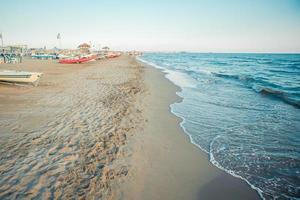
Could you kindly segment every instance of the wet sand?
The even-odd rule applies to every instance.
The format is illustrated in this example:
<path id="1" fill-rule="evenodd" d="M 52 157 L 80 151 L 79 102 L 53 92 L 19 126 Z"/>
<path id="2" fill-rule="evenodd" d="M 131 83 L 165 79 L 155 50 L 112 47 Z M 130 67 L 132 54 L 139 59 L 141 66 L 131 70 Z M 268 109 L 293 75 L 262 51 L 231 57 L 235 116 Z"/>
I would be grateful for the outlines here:
<path id="1" fill-rule="evenodd" d="M 124 199 L 170 199 L 174 200 L 191 199 L 202 199 L 206 200 L 225 199 L 231 200 L 236 199 L 251 200 L 260 198 L 255 190 L 251 189 L 245 182 L 222 171 L 211 164 L 207 155 L 190 142 L 188 137 L 183 131 L 179 124 L 181 120 L 170 112 L 169 105 L 175 102 L 179 102 L 182 100 L 175 94 L 180 89 L 165 78 L 163 73 L 159 70 L 141 63 L 144 67 L 144 71 L 145 89 L 143 117 L 146 122 L 143 131 L 132 138 L 130 144 L 133 154 L 130 158 L 130 165 L 132 169 L 129 173 L 128 178 L 126 183 L 122 185 L 122 192 Z"/>
<path id="2" fill-rule="evenodd" d="M 179 125 L 180 119 L 170 113 L 169 104 L 180 100 L 175 93 L 179 89 L 163 77 L 163 73 L 158 70 L 138 62 L 134 58 L 124 56 L 115 59 L 98 61 L 93 63 L 76 65 L 62 65 L 54 61 L 45 61 L 27 60 L 18 67 L 14 65 L 0 65 L 0 69 L 16 69 L 45 72 L 38 87 L 27 87 L 4 85 L 0 86 L 0 199 L 20 199 L 24 198 L 51 199 L 199 199 L 258 199 L 258 195 L 246 183 L 223 172 L 209 163 L 207 155 L 191 144 Z"/>

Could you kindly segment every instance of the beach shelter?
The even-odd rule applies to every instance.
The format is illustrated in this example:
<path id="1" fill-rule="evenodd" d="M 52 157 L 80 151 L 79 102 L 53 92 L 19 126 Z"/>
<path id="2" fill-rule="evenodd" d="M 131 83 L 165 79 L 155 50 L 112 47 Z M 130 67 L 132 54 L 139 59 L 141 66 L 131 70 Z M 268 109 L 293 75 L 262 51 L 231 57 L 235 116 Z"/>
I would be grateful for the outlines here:
<path id="1" fill-rule="evenodd" d="M 110 49 L 110 48 L 106 46 L 102 48 L 104 51 L 109 51 Z"/>
<path id="2" fill-rule="evenodd" d="M 89 53 L 90 51 L 88 50 L 92 47 L 90 45 L 86 43 L 83 43 L 79 45 L 78 48 L 79 48 L 81 53 Z"/>

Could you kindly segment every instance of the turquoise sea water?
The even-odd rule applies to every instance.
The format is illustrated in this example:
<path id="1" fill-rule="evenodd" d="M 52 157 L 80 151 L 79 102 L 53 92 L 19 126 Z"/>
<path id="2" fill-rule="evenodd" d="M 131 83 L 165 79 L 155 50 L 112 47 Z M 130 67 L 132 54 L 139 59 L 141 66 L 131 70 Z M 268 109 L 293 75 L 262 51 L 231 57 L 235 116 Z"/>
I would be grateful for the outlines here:
<path id="1" fill-rule="evenodd" d="M 183 119 L 181 125 L 186 133 L 190 136 L 192 142 L 208 154 L 208 158 L 213 164 L 229 173 L 246 181 L 252 188 L 256 189 L 261 197 L 267 199 L 300 199 L 300 54 L 217 54 L 209 53 L 205 54 L 197 53 L 146 53 L 139 59 L 163 70 L 166 74 L 166 77 L 182 89 L 178 94 L 184 101 L 171 105 L 172 112 Z"/>

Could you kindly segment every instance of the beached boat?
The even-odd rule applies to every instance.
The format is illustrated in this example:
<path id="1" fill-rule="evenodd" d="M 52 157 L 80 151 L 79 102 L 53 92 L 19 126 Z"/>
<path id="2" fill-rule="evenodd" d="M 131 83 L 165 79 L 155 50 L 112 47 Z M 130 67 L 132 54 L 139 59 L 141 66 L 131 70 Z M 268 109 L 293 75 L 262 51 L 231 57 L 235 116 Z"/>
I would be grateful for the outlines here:
<path id="1" fill-rule="evenodd" d="M 120 56 L 122 54 L 120 53 L 109 52 L 106 56 L 108 58 L 115 58 Z"/>
<path id="2" fill-rule="evenodd" d="M 33 60 L 34 59 L 43 59 L 41 60 L 50 59 L 57 59 L 57 55 L 51 54 L 36 54 L 31 56 Z"/>
<path id="3" fill-rule="evenodd" d="M 5 71 L 0 71 L 0 82 L 18 83 L 21 83 L 32 84 L 36 86 L 43 73 L 35 72 L 14 71 L 12 70 L 3 70 Z"/>
<path id="4" fill-rule="evenodd" d="M 59 63 L 64 64 L 70 64 L 83 63 L 92 61 L 96 60 L 97 56 L 92 54 L 84 56 L 69 58 L 59 60 Z"/>

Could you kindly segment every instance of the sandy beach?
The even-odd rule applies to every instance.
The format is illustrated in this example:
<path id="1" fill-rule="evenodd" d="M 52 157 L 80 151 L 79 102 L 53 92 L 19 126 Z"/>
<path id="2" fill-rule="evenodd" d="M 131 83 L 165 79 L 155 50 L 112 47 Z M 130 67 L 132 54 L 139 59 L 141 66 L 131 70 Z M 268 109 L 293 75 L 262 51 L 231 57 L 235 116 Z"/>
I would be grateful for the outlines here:
<path id="1" fill-rule="evenodd" d="M 181 119 L 171 114 L 169 105 L 176 101 L 180 101 L 176 94 L 178 88 L 165 78 L 163 73 L 156 69 L 139 62 L 135 58 L 124 55 L 118 58 L 104 60 L 83 64 L 65 65 L 59 64 L 55 61 L 49 61 L 25 59 L 23 63 L 18 65 L 2 64 L 0 69 L 12 69 L 44 72 L 43 76 L 38 87 L 7 85 L 0 85 L 0 199 L 29 199 L 33 198 L 42 199 L 259 199 L 257 193 L 241 180 L 231 176 L 213 166 L 209 161 L 208 156 L 191 143 L 179 125 Z"/>
<path id="2" fill-rule="evenodd" d="M 225 199 L 259 199 L 257 193 L 244 182 L 220 170 L 211 164 L 207 155 L 191 143 L 188 137 L 183 131 L 179 124 L 181 120 L 170 112 L 170 104 L 181 101 L 181 99 L 175 94 L 180 89 L 164 77 L 164 73 L 153 67 L 141 63 L 144 67 L 144 79 L 146 87 L 143 115 L 146 122 L 143 131 L 132 138 L 132 143 L 133 155 L 130 159 L 130 166 L 134 169 L 130 171 L 128 181 L 123 185 L 124 199 Z"/>

